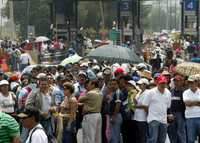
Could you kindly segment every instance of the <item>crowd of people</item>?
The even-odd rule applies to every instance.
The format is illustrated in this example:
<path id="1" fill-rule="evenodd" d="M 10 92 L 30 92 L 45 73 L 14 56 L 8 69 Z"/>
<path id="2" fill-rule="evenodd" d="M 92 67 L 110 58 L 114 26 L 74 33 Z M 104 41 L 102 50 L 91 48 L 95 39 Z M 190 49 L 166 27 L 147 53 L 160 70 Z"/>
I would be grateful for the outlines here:
<path id="1" fill-rule="evenodd" d="M 101 63 L 96 60 L 83 60 L 77 63 L 64 66 L 59 65 L 46 67 L 41 65 L 33 67 L 32 71 L 21 74 L 13 74 L 9 76 L 4 72 L 0 72 L 0 143 L 77 143 L 167 143 L 194 143 L 197 139 L 200 132 L 200 79 L 193 75 L 186 77 L 176 73 L 175 69 L 177 62 L 173 54 L 177 50 L 162 51 L 161 47 L 158 43 L 154 58 L 147 61 L 152 65 L 152 69 L 147 63 L 133 64 L 122 64 L 105 62 Z M 165 52 L 164 59 L 161 55 Z"/>

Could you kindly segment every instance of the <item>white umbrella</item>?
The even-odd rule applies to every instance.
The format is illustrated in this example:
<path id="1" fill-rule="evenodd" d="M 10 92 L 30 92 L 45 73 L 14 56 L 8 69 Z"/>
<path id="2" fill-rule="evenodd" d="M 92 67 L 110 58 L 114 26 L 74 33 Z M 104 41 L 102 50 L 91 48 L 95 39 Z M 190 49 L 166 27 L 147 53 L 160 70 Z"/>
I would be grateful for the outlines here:
<path id="1" fill-rule="evenodd" d="M 82 58 L 83 57 L 78 56 L 80 55 L 75 54 L 71 56 L 70 56 L 62 61 L 60 64 L 60 65 L 64 66 L 71 63 L 72 64 L 73 64 L 80 61 Z"/>
<path id="2" fill-rule="evenodd" d="M 47 37 L 43 36 L 39 36 L 38 38 L 37 36 L 35 41 L 36 43 L 41 42 L 45 42 L 51 40 Z"/>

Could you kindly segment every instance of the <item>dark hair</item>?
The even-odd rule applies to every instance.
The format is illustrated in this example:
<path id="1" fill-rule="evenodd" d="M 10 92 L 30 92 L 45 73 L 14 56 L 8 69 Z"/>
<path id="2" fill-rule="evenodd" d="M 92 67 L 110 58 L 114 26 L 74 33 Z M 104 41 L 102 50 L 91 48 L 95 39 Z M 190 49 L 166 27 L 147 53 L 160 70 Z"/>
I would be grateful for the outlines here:
<path id="1" fill-rule="evenodd" d="M 40 115 L 39 110 L 34 107 L 26 107 L 24 110 L 24 112 L 29 114 L 30 118 L 32 115 L 34 117 L 36 122 L 39 122 L 40 120 Z"/>
<path id="2" fill-rule="evenodd" d="M 91 80 L 91 83 L 95 85 L 95 88 L 98 88 L 99 86 L 98 80 Z"/>

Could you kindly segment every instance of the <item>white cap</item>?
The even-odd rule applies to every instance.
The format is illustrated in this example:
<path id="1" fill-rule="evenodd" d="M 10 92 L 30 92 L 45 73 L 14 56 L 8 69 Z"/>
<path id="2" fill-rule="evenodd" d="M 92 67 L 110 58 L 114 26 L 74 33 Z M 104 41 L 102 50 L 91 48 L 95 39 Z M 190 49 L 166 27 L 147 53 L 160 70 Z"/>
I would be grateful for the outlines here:
<path id="1" fill-rule="evenodd" d="M 47 76 L 45 73 L 39 73 L 37 76 L 38 79 L 43 78 Z"/>
<path id="2" fill-rule="evenodd" d="M 80 64 L 80 67 L 88 67 L 88 63 L 84 62 L 85 63 Z"/>
<path id="3" fill-rule="evenodd" d="M 136 85 L 135 81 L 131 80 L 129 80 L 128 83 L 136 87 Z"/>
<path id="4" fill-rule="evenodd" d="M 149 83 L 148 79 L 144 78 L 142 78 L 136 83 L 139 84 L 144 84 L 149 85 Z"/>
<path id="5" fill-rule="evenodd" d="M 100 72 L 100 67 L 97 65 L 96 65 L 91 68 L 94 70 L 99 70 Z"/>
<path id="6" fill-rule="evenodd" d="M 139 69 L 146 68 L 147 66 L 143 63 L 141 63 L 137 65 L 138 70 Z"/>
<path id="7" fill-rule="evenodd" d="M 6 80 L 1 80 L 0 82 L 0 86 L 3 85 L 9 85 L 9 82 Z"/>
<path id="8" fill-rule="evenodd" d="M 188 77 L 188 81 L 189 81 L 193 82 L 199 80 L 194 76 L 196 75 L 192 75 Z"/>

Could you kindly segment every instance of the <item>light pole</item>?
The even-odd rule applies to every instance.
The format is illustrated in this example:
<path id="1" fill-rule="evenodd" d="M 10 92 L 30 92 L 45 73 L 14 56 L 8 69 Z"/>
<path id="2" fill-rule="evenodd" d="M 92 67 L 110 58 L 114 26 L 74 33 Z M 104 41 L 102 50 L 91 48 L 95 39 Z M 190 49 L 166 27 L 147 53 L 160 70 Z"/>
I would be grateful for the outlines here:
<path id="1" fill-rule="evenodd" d="M 199 0 L 196 0 L 196 5 L 197 3 L 196 10 L 197 22 L 196 26 L 197 36 L 197 42 L 199 42 Z"/>
<path id="2" fill-rule="evenodd" d="M 182 0 L 181 3 L 181 34 L 183 37 L 184 33 L 184 22 L 185 24 L 184 19 L 184 0 Z"/>

